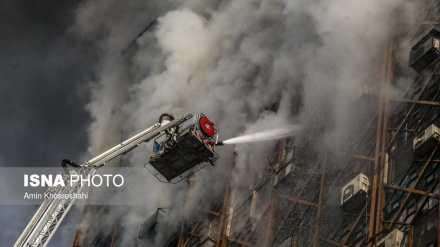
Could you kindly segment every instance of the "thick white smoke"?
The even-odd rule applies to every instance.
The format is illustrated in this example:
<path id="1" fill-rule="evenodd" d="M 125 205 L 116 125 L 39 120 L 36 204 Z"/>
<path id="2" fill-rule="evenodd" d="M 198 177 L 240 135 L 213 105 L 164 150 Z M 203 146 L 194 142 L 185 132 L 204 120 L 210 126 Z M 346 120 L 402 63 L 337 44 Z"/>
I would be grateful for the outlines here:
<path id="1" fill-rule="evenodd" d="M 101 150 L 103 146 L 115 145 L 120 139 L 121 128 L 131 133 L 142 130 L 156 122 L 159 116 L 165 112 L 178 116 L 187 112 L 195 113 L 203 112 L 214 122 L 223 139 L 261 130 L 299 123 L 306 127 L 298 136 L 298 144 L 313 137 L 336 146 L 345 139 L 344 133 L 352 128 L 353 120 L 361 115 L 352 108 L 359 90 L 365 83 L 374 84 L 379 81 L 382 53 L 392 32 L 396 9 L 406 9 L 409 5 L 406 0 L 348 2 L 340 0 L 315 1 L 301 0 L 184 1 L 180 4 L 168 5 L 170 11 L 162 13 L 163 6 L 156 6 L 146 1 L 94 1 L 90 0 L 78 8 L 76 29 L 85 36 L 102 40 L 104 52 L 102 66 L 98 69 L 99 79 L 89 109 L 95 121 L 90 130 L 91 152 Z M 116 212 L 110 217 L 123 220 L 134 235 L 124 234 L 122 241 L 128 246 L 137 233 L 134 227 L 142 222 L 142 214 L 146 212 L 153 213 L 160 204 L 182 205 L 185 199 L 186 183 L 168 187 L 159 183 L 151 175 L 141 184 L 133 185 L 130 191 L 134 196 L 144 192 L 146 209 L 133 211 L 124 217 L 120 212 Z M 224 190 L 226 179 L 213 179 L 226 175 L 228 162 L 232 162 L 232 149 L 220 150 L 221 158 L 215 167 L 206 168 L 195 177 L 195 184 L 192 190 L 190 205 L 209 205 Z M 266 164 L 266 156 L 273 157 L 275 143 L 265 144 L 240 145 L 233 174 L 234 189 L 241 186 L 243 181 L 260 173 Z M 127 67 L 129 62 L 123 59 L 121 46 L 128 44 L 127 37 L 134 38 L 142 23 L 146 26 L 156 15 L 160 16 L 154 33 L 146 33 L 137 42 L 139 49 L 131 61 L 131 70 Z M 137 153 L 128 160 L 131 165 L 140 165 L 146 162 L 147 155 Z M 320 132 L 325 126 L 326 134 Z"/>

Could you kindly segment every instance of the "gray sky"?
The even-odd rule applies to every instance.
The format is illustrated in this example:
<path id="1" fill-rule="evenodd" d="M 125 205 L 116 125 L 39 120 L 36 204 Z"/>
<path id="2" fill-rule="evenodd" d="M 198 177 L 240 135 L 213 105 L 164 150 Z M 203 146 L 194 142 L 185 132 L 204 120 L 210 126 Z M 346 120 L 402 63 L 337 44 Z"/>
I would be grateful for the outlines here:
<path id="1" fill-rule="evenodd" d="M 48 166 L 59 166 L 61 159 L 66 158 L 78 161 L 88 147 L 87 128 L 90 123 L 90 118 L 85 108 L 90 96 L 88 89 L 94 73 L 94 65 L 97 59 L 96 49 L 92 44 L 79 40 L 76 36 L 68 34 L 67 29 L 73 20 L 73 11 L 78 1 L 69 0 L 65 1 L 47 0 L 40 1 L 2 0 L 0 4 L 0 53 L 0 118 L 2 123 L 0 127 L 0 165 L 5 167 Z M 2 246 L 12 246 L 37 208 L 36 206 L 0 206 L 0 238 Z M 57 239 L 63 231 L 59 231 Z"/>

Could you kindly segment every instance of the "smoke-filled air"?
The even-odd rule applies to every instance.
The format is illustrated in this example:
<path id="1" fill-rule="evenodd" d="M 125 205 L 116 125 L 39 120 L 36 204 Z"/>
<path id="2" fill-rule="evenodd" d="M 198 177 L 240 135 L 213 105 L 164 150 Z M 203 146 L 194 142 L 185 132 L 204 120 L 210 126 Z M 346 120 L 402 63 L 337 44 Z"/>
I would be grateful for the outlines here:
<path id="1" fill-rule="evenodd" d="M 75 23 L 69 31 L 73 34 L 100 44 L 100 64 L 95 68 L 97 80 L 92 84 L 92 96 L 87 108 L 94 121 L 88 130 L 90 143 L 87 156 L 91 157 L 157 122 L 161 113 L 170 113 L 177 117 L 187 113 L 203 113 L 214 122 L 220 136 L 219 140 L 240 136 L 223 142 L 227 144 L 244 143 L 215 147 L 220 157 L 215 166 L 207 166 L 192 177 L 190 197 L 186 195 L 190 184 L 184 182 L 173 185 L 161 183 L 152 175 L 137 181 L 130 181 L 127 189 L 122 193 L 105 193 L 101 196 L 143 199 L 142 206 L 120 208 L 115 207 L 90 214 L 84 213 L 80 229 L 84 237 L 80 240 L 90 247 L 97 234 L 105 235 L 112 231 L 111 225 L 121 225 L 120 246 L 133 246 L 141 224 L 159 208 L 169 208 L 168 221 L 171 226 L 159 230 L 148 246 L 164 246 L 170 234 L 178 233 L 182 222 L 198 215 L 197 208 L 209 208 L 214 205 L 221 205 L 228 178 L 230 164 L 234 163 L 232 170 L 232 207 L 237 207 L 244 199 L 239 192 L 261 174 L 267 165 L 267 157 L 275 158 L 279 138 L 288 137 L 288 146 L 314 145 L 318 143 L 330 149 L 349 144 L 347 140 L 358 132 L 355 127 L 364 119 L 360 111 L 352 106 L 363 86 L 368 83 L 374 89 L 380 76 L 381 58 L 391 32 L 392 23 L 403 17 L 409 22 L 414 19 L 415 1 L 395 0 L 344 1 L 340 0 L 212 0 L 160 1 L 138 0 L 123 1 L 113 0 L 88 0 L 80 3 L 75 15 Z M 147 145 L 143 150 L 134 152 L 118 161 L 115 165 L 140 167 L 147 162 L 152 148 Z"/>

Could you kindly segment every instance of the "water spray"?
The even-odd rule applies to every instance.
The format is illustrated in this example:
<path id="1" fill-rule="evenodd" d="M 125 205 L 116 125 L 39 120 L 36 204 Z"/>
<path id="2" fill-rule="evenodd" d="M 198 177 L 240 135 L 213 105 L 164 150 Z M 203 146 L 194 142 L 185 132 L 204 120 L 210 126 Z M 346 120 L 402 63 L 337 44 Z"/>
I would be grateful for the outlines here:
<path id="1" fill-rule="evenodd" d="M 261 142 L 266 141 L 274 140 L 289 136 L 293 134 L 296 131 L 300 129 L 300 125 L 294 125 L 292 126 L 291 126 L 279 128 L 267 130 L 251 134 L 241 136 L 229 139 L 224 141 L 220 141 L 216 143 L 217 146 L 228 145 L 243 143 Z"/>

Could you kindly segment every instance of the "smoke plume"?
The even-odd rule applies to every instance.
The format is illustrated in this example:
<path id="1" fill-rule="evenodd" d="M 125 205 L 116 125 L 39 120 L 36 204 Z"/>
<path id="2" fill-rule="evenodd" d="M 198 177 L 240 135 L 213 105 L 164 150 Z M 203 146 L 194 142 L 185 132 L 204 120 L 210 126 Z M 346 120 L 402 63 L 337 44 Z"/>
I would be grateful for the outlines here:
<path id="1" fill-rule="evenodd" d="M 411 4 L 406 0 L 348 2 L 340 0 L 315 1 L 297 0 L 187 1 L 157 5 L 146 1 L 89 1 L 79 6 L 75 31 L 86 38 L 101 41 L 103 53 L 97 72 L 98 79 L 88 108 L 94 120 L 89 130 L 91 143 L 89 151 L 94 153 L 121 140 L 121 130 L 124 137 L 151 126 L 163 112 L 179 116 L 186 112 L 206 114 L 215 124 L 222 139 L 286 125 L 300 124 L 305 127 L 294 139 L 294 144 L 300 146 L 308 142 L 319 143 L 319 148 L 336 148 L 344 144 L 346 139 L 357 131 L 354 127 L 363 116 L 354 106 L 360 89 L 366 84 L 376 85 L 380 79 L 381 57 L 391 35 L 397 13 L 406 14 L 405 18 L 413 20 Z M 206 168 L 195 176 L 193 187 L 188 198 L 188 185 L 184 183 L 173 186 L 159 184 L 152 175 L 140 183 L 132 184 L 129 193 L 133 195 L 145 194 L 145 208 L 134 208 L 128 212 L 115 210 L 99 222 L 106 225 L 119 221 L 123 221 L 127 232 L 121 236 L 124 245 L 133 245 L 136 229 L 144 217 L 164 205 L 178 205 L 170 215 L 177 226 L 182 223 L 183 215 L 196 215 L 195 205 L 202 207 L 215 204 L 225 188 L 228 164 L 235 160 L 230 147 L 220 151 L 221 158 L 215 167 Z M 234 191 L 262 172 L 268 156 L 276 157 L 275 142 L 238 145 L 232 177 Z M 137 50 L 128 59 L 123 56 L 126 47 L 141 30 L 157 17 L 157 25 L 136 40 Z M 136 152 L 124 162 L 137 167 L 146 162 L 146 153 Z"/>

